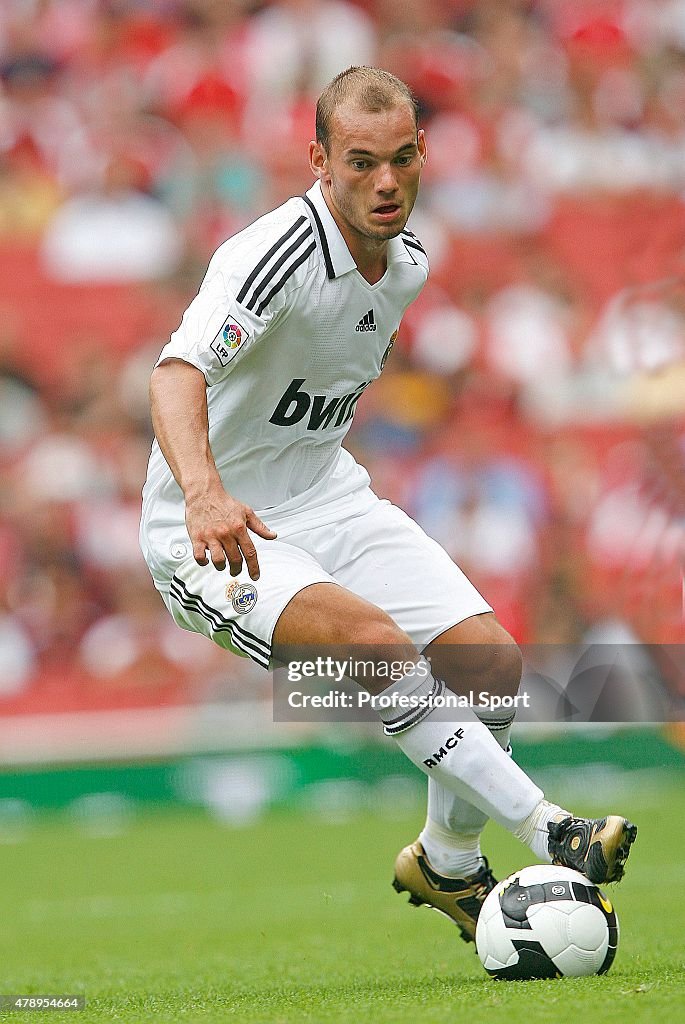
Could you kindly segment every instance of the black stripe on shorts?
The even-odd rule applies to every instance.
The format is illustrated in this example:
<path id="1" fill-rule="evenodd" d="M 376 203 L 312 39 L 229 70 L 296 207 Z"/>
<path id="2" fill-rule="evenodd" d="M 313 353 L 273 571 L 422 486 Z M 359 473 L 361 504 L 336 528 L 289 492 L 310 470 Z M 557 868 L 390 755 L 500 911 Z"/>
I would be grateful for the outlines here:
<path id="1" fill-rule="evenodd" d="M 207 620 L 211 626 L 214 633 L 228 633 L 232 645 L 261 664 L 260 656 L 255 648 L 235 636 L 233 624 L 225 619 L 223 623 L 215 621 L 201 606 L 196 598 L 188 598 L 176 592 L 172 587 L 170 592 L 172 597 L 185 609 L 196 613 Z"/>
<path id="2" fill-rule="evenodd" d="M 205 610 L 210 615 L 216 616 L 218 620 L 227 624 L 264 649 L 265 652 L 270 654 L 271 648 L 268 643 L 250 632 L 240 625 L 234 620 L 228 620 L 217 610 L 208 605 L 199 595 L 195 595 L 190 592 L 184 582 L 178 576 L 174 575 L 172 579 L 172 583 L 176 583 L 177 587 L 181 589 L 185 597 L 197 601 Z"/>
<path id="3" fill-rule="evenodd" d="M 210 606 L 199 596 L 189 591 L 185 583 L 178 576 L 174 575 L 171 582 L 170 594 L 179 604 L 187 610 L 195 612 L 205 619 L 212 627 L 213 631 L 219 633 L 228 632 L 232 644 L 263 667 L 268 669 L 271 661 L 271 645 L 247 630 L 236 622 L 228 619 L 220 612 Z"/>

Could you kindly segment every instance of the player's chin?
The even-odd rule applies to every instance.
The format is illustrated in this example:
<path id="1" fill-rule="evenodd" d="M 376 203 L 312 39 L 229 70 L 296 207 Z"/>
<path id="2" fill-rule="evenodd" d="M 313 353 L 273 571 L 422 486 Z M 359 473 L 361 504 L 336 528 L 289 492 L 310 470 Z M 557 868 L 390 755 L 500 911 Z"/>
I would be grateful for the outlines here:
<path id="1" fill-rule="evenodd" d="M 408 218 L 403 215 L 392 221 L 385 223 L 374 223 L 370 226 L 369 235 L 378 240 L 389 240 L 399 235 L 404 229 Z"/>

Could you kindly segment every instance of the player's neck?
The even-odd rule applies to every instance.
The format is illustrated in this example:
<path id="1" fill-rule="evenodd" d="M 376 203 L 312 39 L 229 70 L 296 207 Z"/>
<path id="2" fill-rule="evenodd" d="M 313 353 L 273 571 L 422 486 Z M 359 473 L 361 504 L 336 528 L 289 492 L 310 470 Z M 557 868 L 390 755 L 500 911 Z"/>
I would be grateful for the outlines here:
<path id="1" fill-rule="evenodd" d="M 367 238 L 346 224 L 337 224 L 351 254 L 357 265 L 357 270 L 371 286 L 379 282 L 387 271 L 387 254 L 388 244 L 387 240 L 375 240 Z"/>
<path id="2" fill-rule="evenodd" d="M 374 285 L 382 279 L 387 269 L 387 241 L 372 243 L 373 250 L 368 245 L 354 248 L 346 237 L 347 244 L 356 263 L 358 271 L 361 275 L 370 285 Z"/>
<path id="3" fill-rule="evenodd" d="M 323 195 L 330 212 L 357 266 L 357 270 L 369 284 L 374 285 L 381 280 L 387 269 L 387 257 L 388 241 L 369 239 L 351 226 L 339 212 L 327 193 L 327 190 L 322 188 Z"/>

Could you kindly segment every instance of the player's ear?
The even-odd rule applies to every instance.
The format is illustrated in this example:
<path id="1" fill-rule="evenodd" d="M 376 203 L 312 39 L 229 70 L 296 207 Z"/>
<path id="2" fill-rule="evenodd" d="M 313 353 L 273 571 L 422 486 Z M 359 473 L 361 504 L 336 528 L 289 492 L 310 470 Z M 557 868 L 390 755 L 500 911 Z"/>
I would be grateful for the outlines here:
<path id="1" fill-rule="evenodd" d="M 422 166 L 425 164 L 427 157 L 427 151 L 425 137 L 425 133 L 423 129 L 419 129 L 417 135 L 417 144 Z"/>
<path id="2" fill-rule="evenodd" d="M 328 158 L 324 147 L 319 141 L 312 141 L 309 145 L 309 157 L 311 169 L 315 176 L 321 180 L 326 180 L 328 177 Z"/>

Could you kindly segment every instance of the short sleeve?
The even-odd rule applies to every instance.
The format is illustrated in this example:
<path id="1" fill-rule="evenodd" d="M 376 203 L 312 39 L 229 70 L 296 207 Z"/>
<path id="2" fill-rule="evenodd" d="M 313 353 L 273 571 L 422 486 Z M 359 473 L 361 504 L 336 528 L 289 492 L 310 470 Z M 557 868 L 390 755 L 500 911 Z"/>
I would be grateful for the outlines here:
<path id="1" fill-rule="evenodd" d="M 213 269 L 211 265 L 199 291 L 185 312 L 180 325 L 162 351 L 156 365 L 170 358 L 178 358 L 195 366 L 203 373 L 209 387 L 216 384 L 230 373 L 234 363 L 249 348 L 259 342 L 268 329 L 278 310 L 270 307 L 260 316 L 237 300 L 225 273 L 220 269 Z"/>
<path id="2" fill-rule="evenodd" d="M 170 358 L 182 359 L 197 367 L 211 386 L 223 380 L 239 363 L 249 349 L 258 344 L 283 315 L 299 290 L 316 268 L 316 244 L 309 218 L 297 209 L 296 200 L 292 201 L 225 242 L 214 254 L 199 291 L 184 314 L 181 324 L 161 353 L 158 363 Z"/>

